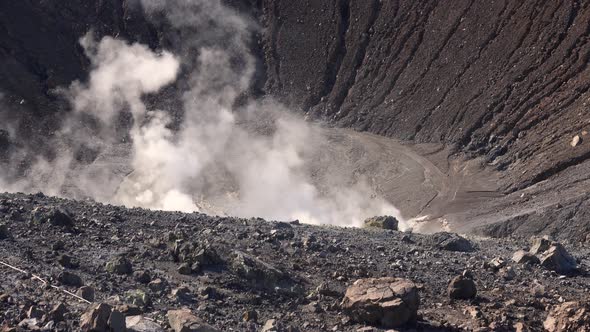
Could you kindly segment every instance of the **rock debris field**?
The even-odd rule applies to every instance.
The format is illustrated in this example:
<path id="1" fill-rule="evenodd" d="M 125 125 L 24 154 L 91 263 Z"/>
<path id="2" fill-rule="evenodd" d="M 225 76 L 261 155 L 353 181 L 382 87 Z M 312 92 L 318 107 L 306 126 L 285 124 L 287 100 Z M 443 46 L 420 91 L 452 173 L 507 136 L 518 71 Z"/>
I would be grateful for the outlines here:
<path id="1" fill-rule="evenodd" d="M 547 237 L 490 239 L 464 237 L 450 233 L 423 235 L 395 230 L 396 223 L 387 218 L 375 218 L 364 228 L 343 228 L 305 225 L 296 221 L 280 222 L 132 209 L 84 201 L 73 201 L 36 194 L 0 194 L 0 317 L 3 331 L 236 331 L 513 331 L 587 331 L 590 327 L 589 276 L 590 250 L 575 243 L 556 242 Z"/>

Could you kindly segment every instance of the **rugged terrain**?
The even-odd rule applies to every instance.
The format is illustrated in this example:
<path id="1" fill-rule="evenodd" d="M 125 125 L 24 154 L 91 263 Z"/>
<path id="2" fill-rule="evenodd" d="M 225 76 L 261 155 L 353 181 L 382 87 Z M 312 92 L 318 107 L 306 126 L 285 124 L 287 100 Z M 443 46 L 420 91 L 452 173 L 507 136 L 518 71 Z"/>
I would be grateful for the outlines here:
<path id="1" fill-rule="evenodd" d="M 112 304 L 128 316 L 143 315 L 164 328 L 169 324 L 165 312 L 177 308 L 190 308 L 198 318 L 224 331 L 259 331 L 268 320 L 274 319 L 285 328 L 289 326 L 300 331 L 358 331 L 364 324 L 353 321 L 342 311 L 341 304 L 345 291 L 356 279 L 389 276 L 408 278 L 417 284 L 420 300 L 417 323 L 404 328 L 422 330 L 514 330 L 522 324 L 521 331 L 540 330 L 551 309 L 564 302 L 584 300 L 590 286 L 587 270 L 590 265 L 590 251 L 577 243 L 563 243 L 579 262 L 578 271 L 566 277 L 540 266 L 512 262 L 511 257 L 516 250 L 530 248 L 529 238 L 512 238 L 504 240 L 471 239 L 471 243 L 453 242 L 457 238 L 447 233 L 424 235 L 380 229 L 358 229 L 310 226 L 292 222 L 275 222 L 258 219 L 239 219 L 134 209 L 47 197 L 43 195 L 3 194 L 0 198 L 0 213 L 8 235 L 0 243 L 0 261 L 27 272 L 22 273 L 4 265 L 0 267 L 0 319 L 5 326 L 27 325 L 60 330 L 77 330 L 81 314 L 91 305 L 61 291 L 77 292 L 84 284 L 94 289 L 94 301 Z M 477 288 L 477 296 L 470 300 L 451 300 L 447 293 L 447 283 L 465 270 L 470 270 Z M 179 273 L 185 246 L 204 249 L 211 258 L 196 271 Z M 256 274 L 242 274 L 235 257 L 237 252 L 256 258 Z M 63 302 L 67 310 L 64 320 L 52 318 L 51 309 Z M 67 214 L 68 218 L 54 218 L 55 208 Z M 39 277 L 60 289 L 46 286 L 34 277 Z M 108 267 L 108 262 L 116 262 L 116 268 Z M 377 327 L 361 331 L 379 331 Z"/>
<path id="2" fill-rule="evenodd" d="M 553 2 L 483 1 L 458 1 L 451 6 L 435 1 L 370 1 L 352 0 L 306 1 L 304 6 L 281 0 L 255 1 L 233 0 L 224 2 L 261 24 L 250 47 L 258 57 L 257 71 L 250 93 L 253 97 L 270 94 L 312 118 L 341 127 L 348 127 L 414 143 L 438 144 L 442 152 L 436 160 L 448 160 L 463 169 L 464 160 L 475 158 L 482 164 L 498 171 L 497 192 L 489 197 L 509 196 L 482 206 L 473 203 L 469 209 L 453 209 L 431 214 L 431 218 L 445 217 L 444 222 L 455 223 L 458 229 L 468 229 L 472 226 L 500 222 L 496 227 L 480 229 L 487 234 L 505 235 L 511 232 L 559 234 L 565 228 L 565 237 L 577 236 L 582 240 L 589 230 L 586 198 L 589 148 L 585 136 L 587 131 L 588 17 L 590 9 L 587 3 L 570 0 Z M 27 147 L 35 153 L 51 157 L 54 152 L 45 137 L 55 132 L 69 107 L 54 90 L 87 75 L 89 63 L 77 42 L 89 29 L 99 36 L 109 35 L 143 43 L 155 49 L 177 49 L 182 46 L 165 22 L 145 17 L 138 1 L 114 0 L 95 2 L 26 0 L 0 3 L 0 67 L 3 121 L 10 124 L 15 133 L 2 132 L 0 143 L 3 158 Z M 398 206 L 406 216 L 417 217 L 415 203 Z M 525 201 L 519 211 L 511 211 L 511 205 L 523 196 Z M 547 207 L 562 206 L 547 214 Z M 576 136 L 580 138 L 575 147 L 570 144 Z M 488 175 L 471 172 L 477 179 Z M 408 182 L 400 182 L 400 186 L 413 186 Z M 173 86 L 162 94 L 175 92 Z M 21 156 L 23 164 L 31 160 Z M 560 191 L 559 198 L 551 194 Z"/>
<path id="3" fill-rule="evenodd" d="M 386 327 L 364 322 L 358 317 L 379 315 L 420 298 L 417 312 L 410 312 L 400 330 L 567 331 L 589 330 L 590 205 L 589 66 L 590 2 L 568 1 L 459 0 L 454 2 L 394 0 L 336 0 L 295 2 L 286 0 L 223 0 L 253 26 L 248 45 L 255 67 L 252 83 L 234 101 L 235 114 L 245 105 L 270 97 L 317 125 L 323 138 L 306 165 L 312 183 L 322 190 L 331 174 L 349 180 L 366 179 L 372 191 L 398 207 L 411 230 L 314 226 L 288 220 L 275 221 L 156 211 L 101 204 L 92 199 L 69 200 L 38 194 L 0 193 L 0 327 L 6 330 L 87 330 L 99 321 L 115 331 L 126 315 L 128 328 L 138 322 L 147 326 L 130 331 L 184 331 L 171 316 L 178 315 L 202 325 L 200 330 L 239 331 L 386 331 Z M 78 40 L 91 30 L 97 38 L 109 36 L 146 45 L 152 50 L 184 54 L 196 51 L 188 38 L 200 35 L 194 26 L 178 26 L 155 13 L 146 14 L 139 0 L 76 1 L 72 0 L 0 1 L 0 162 L 1 178 L 16 179 L 37 174 L 27 173 L 36 159 L 55 160 L 60 154 L 60 128 L 73 110 L 63 91 L 74 81 L 86 81 L 93 65 Z M 103 185 L 114 193 L 131 173 L 128 129 L 132 120 L 122 113 L 109 146 L 95 150 L 73 143 L 75 162 L 65 179 L 76 179 L 80 167 L 89 172 L 107 170 L 113 182 Z M 159 108 L 171 116 L 174 131 L 182 127 L 181 95 L 192 82 L 185 62 L 178 79 L 158 92 L 141 97 L 148 109 Z M 392 279 L 366 280 L 383 277 L 405 278 L 399 285 L 411 301 L 398 294 L 376 297 L 378 286 L 367 292 L 374 302 L 366 308 L 351 308 L 353 290 L 363 284 L 393 283 Z M 462 287 L 475 285 L 478 293 L 451 297 L 447 288 L 450 281 Z M 54 192 L 66 197 L 83 197 L 86 193 L 67 182 Z M 516 251 L 533 249 L 533 242 L 546 246 L 516 260 L 512 259 Z M 89 135 L 101 127 L 87 118 Z M 230 64 L 240 68 L 242 57 Z M 185 307 L 191 312 L 168 312 Z"/>

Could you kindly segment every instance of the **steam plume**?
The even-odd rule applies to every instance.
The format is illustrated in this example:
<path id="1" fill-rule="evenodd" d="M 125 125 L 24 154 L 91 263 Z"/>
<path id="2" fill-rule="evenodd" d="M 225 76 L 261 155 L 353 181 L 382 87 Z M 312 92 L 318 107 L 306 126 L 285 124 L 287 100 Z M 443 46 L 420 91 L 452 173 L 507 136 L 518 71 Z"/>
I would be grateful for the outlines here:
<path id="1" fill-rule="evenodd" d="M 309 161 L 322 153 L 314 148 L 323 139 L 322 130 L 297 118 L 283 106 L 269 98 L 250 102 L 236 110 L 237 99 L 249 89 L 255 69 L 255 60 L 248 47 L 254 24 L 221 4 L 219 0 L 169 1 L 142 0 L 142 5 L 149 15 L 164 15 L 170 24 L 185 33 L 172 52 L 156 52 L 145 46 L 107 37 L 97 42 L 91 33 L 83 37 L 80 42 L 92 64 L 92 70 L 87 83 L 75 82 L 64 92 L 70 99 L 74 113 L 64 122 L 60 142 L 65 146 L 59 158 L 51 161 L 39 160 L 33 167 L 38 174 L 55 179 L 49 184 L 37 179 L 1 185 L 10 190 L 56 189 L 64 187 L 69 174 L 75 174 L 73 186 L 84 195 L 107 202 L 155 209 L 193 211 L 249 217 L 254 216 L 282 220 L 299 219 L 303 222 L 357 226 L 367 217 L 385 214 L 399 216 L 399 212 L 390 204 L 379 197 L 363 182 L 350 183 L 349 179 L 333 177 L 329 183 L 315 184 L 310 174 Z M 116 146 L 131 153 L 128 168 L 133 172 L 124 178 L 120 173 L 121 163 L 102 163 L 99 171 L 80 166 L 73 157 L 74 146 L 80 144 L 102 150 Z M 176 129 L 168 111 L 148 108 L 142 99 L 146 94 L 155 93 L 181 77 L 185 77 L 188 84 L 181 96 L 182 122 Z M 114 139 L 121 111 L 132 114 L 132 123 L 128 131 L 130 142 L 124 144 Z M 88 127 L 78 125 L 80 117 L 90 117 L 100 123 L 99 129 L 88 135 Z"/>

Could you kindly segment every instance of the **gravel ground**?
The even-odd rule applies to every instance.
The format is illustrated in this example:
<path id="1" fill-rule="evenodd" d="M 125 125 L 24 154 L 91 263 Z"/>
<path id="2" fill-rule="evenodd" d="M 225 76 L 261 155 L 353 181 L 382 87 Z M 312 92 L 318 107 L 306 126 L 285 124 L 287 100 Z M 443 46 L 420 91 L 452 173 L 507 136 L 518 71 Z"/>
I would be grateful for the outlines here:
<path id="1" fill-rule="evenodd" d="M 444 233 L 425 235 L 378 229 L 363 229 L 311 226 L 294 222 L 272 222 L 259 219 L 242 219 L 125 208 L 86 201 L 73 201 L 36 194 L 0 194 L 0 218 L 7 227 L 8 237 L 0 241 L 0 261 L 28 272 L 22 273 L 4 265 L 0 269 L 0 317 L 5 327 L 15 327 L 26 318 L 31 306 L 46 314 L 58 303 L 64 303 L 68 310 L 64 321 L 51 323 L 48 314 L 36 324 L 64 331 L 78 329 L 80 317 L 90 304 L 62 291 L 78 292 L 81 284 L 64 277 L 64 270 L 80 277 L 82 283 L 95 289 L 94 301 L 116 306 L 127 315 L 142 314 L 168 329 L 167 310 L 188 307 L 200 319 L 224 331 L 259 331 L 269 318 L 300 331 L 357 331 L 365 326 L 352 320 L 339 308 L 345 291 L 356 279 L 387 276 L 407 278 L 417 284 L 421 300 L 417 324 L 401 329 L 434 330 L 512 330 L 520 321 L 532 330 L 540 330 L 550 308 L 562 302 L 584 299 L 590 288 L 590 280 L 586 271 L 590 265 L 590 249 L 573 243 L 562 243 L 578 261 L 579 272 L 565 277 L 539 266 L 519 265 L 510 260 L 517 249 L 528 249 L 530 239 L 518 238 L 493 239 L 469 238 L 473 251 L 450 251 L 441 247 L 440 242 L 455 235 Z M 446 292 L 449 281 L 465 270 L 471 271 L 478 289 L 478 296 L 471 300 L 450 300 Z M 178 273 L 191 254 L 202 249 L 207 258 L 189 274 Z M 260 268 L 253 274 L 243 273 L 235 261 L 238 254 L 256 258 Z M 129 261 L 133 273 L 118 274 L 107 269 L 107 262 Z M 510 278 L 504 269 L 497 271 L 489 265 L 493 258 L 503 258 L 515 273 Z M 50 217 L 55 210 L 67 212 L 71 219 Z M 256 313 L 257 318 L 246 322 L 243 316 L 245 312 Z M 38 276 L 61 290 L 45 286 L 32 275 Z"/>

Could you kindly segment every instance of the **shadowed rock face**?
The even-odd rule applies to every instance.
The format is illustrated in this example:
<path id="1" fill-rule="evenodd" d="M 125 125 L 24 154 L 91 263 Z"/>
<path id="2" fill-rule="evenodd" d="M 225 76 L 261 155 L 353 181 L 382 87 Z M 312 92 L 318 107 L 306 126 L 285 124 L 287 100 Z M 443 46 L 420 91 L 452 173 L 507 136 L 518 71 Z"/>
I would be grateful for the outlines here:
<path id="1" fill-rule="evenodd" d="M 345 0 L 311 1 L 302 6 L 287 0 L 226 0 L 228 4 L 257 19 L 262 27 L 252 47 L 260 62 L 251 95 L 272 94 L 300 112 L 333 124 L 411 141 L 442 143 L 471 157 L 481 156 L 504 173 L 502 188 L 508 193 L 559 177 L 579 183 L 587 179 L 573 176 L 585 173 L 590 155 L 590 140 L 585 139 L 589 125 L 585 115 L 590 86 L 590 48 L 588 44 L 590 4 L 568 0 L 560 2 L 537 2 L 465 0 L 455 1 L 452 6 L 436 1 L 411 1 Z M 78 38 L 92 28 L 98 36 L 111 35 L 146 44 L 153 48 L 175 49 L 174 37 L 161 22 L 145 18 L 137 1 L 124 0 L 88 1 L 3 1 L 0 5 L 0 90 L 3 94 L 0 118 L 14 122 L 21 139 L 0 135 L 0 151 L 4 154 L 10 144 L 29 145 L 48 155 L 47 138 L 59 125 L 61 112 L 67 112 L 67 105 L 52 91 L 86 75 L 89 64 L 77 42 Z M 509 218 L 485 232 L 500 236 L 513 232 L 529 233 L 551 228 L 558 232 L 561 226 L 549 227 L 550 222 L 538 222 L 536 217 L 522 216 L 519 220 Z M 576 216 L 587 211 L 587 203 L 580 205 L 572 201 L 563 217 L 558 210 L 554 219 L 562 226 L 572 220 L 588 229 L 588 223 Z M 577 144 L 571 144 L 577 135 Z"/>

